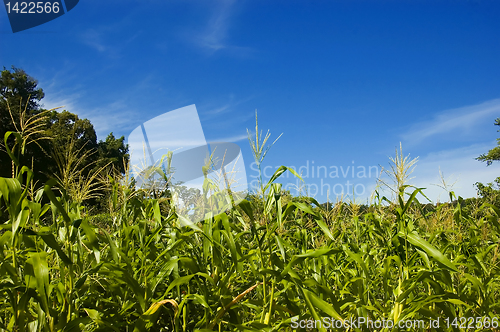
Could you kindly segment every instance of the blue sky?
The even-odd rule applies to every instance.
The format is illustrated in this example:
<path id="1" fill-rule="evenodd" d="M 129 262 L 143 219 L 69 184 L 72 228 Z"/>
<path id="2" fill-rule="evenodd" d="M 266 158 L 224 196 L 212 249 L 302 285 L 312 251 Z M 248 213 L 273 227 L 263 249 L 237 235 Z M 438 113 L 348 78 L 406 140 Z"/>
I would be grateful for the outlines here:
<path id="1" fill-rule="evenodd" d="M 321 201 L 334 196 L 333 186 L 347 194 L 346 181 L 358 186 L 358 199 L 365 200 L 375 185 L 376 177 L 348 176 L 347 167 L 355 166 L 356 173 L 371 166 L 388 167 L 389 158 L 401 141 L 404 154 L 419 158 L 412 183 L 426 188 L 432 200 L 446 200 L 446 195 L 438 186 L 440 169 L 458 194 L 466 197 L 475 196 L 474 181 L 490 182 L 499 174 L 499 165 L 487 166 L 472 159 L 496 145 L 497 133 L 493 123 L 500 112 L 500 3 L 495 1 L 212 1 L 82 0 L 72 11 L 51 22 L 19 33 L 12 34 L 5 10 L 0 9 L 0 65 L 20 67 L 38 80 L 47 95 L 43 102 L 46 108 L 60 106 L 92 121 L 101 140 L 110 132 L 126 136 L 141 123 L 169 111 L 195 103 L 207 141 L 222 140 L 236 142 L 241 146 L 250 181 L 255 173 L 245 131 L 255 127 L 254 116 L 258 110 L 260 128 L 271 131 L 272 138 L 283 135 L 271 150 L 263 165 L 272 168 L 282 165 L 308 168 L 311 174 L 305 179 L 309 192 Z M 337 167 L 339 177 L 311 176 L 313 166 L 324 166 L 330 171 Z M 291 177 L 282 179 L 285 184 L 293 182 Z"/>

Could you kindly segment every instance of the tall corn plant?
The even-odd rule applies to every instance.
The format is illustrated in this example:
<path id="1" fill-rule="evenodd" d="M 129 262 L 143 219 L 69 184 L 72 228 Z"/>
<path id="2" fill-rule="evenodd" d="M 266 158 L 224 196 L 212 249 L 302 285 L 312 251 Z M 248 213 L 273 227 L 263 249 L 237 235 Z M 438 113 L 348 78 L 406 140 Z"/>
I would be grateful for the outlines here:
<path id="1" fill-rule="evenodd" d="M 87 200 L 100 197 L 106 186 L 105 175 L 106 171 L 109 167 L 110 163 L 95 169 L 96 161 L 89 163 L 87 162 L 97 151 L 85 150 L 85 143 L 81 148 L 76 149 L 73 134 L 70 143 L 62 147 L 55 146 L 54 157 L 59 172 L 55 176 L 60 186 L 72 201 L 80 204 Z"/>
<path id="2" fill-rule="evenodd" d="M 264 137 L 262 131 L 259 132 L 257 112 L 256 110 L 255 117 L 256 122 L 255 129 L 255 138 L 252 138 L 251 132 L 247 129 L 248 138 L 250 145 L 259 174 L 260 195 L 264 195 L 264 190 L 261 165 L 263 161 L 270 149 L 282 135 L 281 133 L 273 143 L 268 146 L 265 146 L 271 135 L 269 129 Z"/>
<path id="3" fill-rule="evenodd" d="M 19 163 L 20 159 L 25 153 L 28 146 L 32 144 L 36 145 L 45 153 L 47 153 L 39 143 L 44 140 L 49 140 L 52 138 L 45 134 L 45 125 L 48 118 L 48 114 L 52 111 L 59 109 L 59 107 L 43 111 L 37 114 L 29 116 L 27 110 L 28 102 L 23 110 L 21 106 L 22 102 L 20 100 L 20 107 L 21 111 L 18 119 L 15 119 L 9 104 L 7 102 L 7 108 L 13 125 L 15 129 L 15 132 L 6 133 L 6 136 L 2 137 L 3 140 L 0 144 L 0 148 L 7 152 L 12 162 L 12 177 L 15 177 L 18 173 L 20 169 Z M 14 143 L 12 147 L 8 147 L 9 136 L 14 134 L 21 136 L 14 140 Z"/>
<path id="4" fill-rule="evenodd" d="M 410 155 L 404 156 L 403 154 L 402 145 L 400 142 L 399 152 L 397 148 L 395 152 L 395 157 L 389 157 L 390 161 L 390 169 L 383 169 L 383 171 L 389 178 L 388 182 L 382 179 L 379 180 L 382 186 L 389 189 L 392 193 L 393 197 L 395 196 L 396 200 L 400 197 L 402 197 L 404 202 L 406 199 L 404 193 L 405 193 L 405 189 L 409 187 L 408 182 L 412 179 L 410 176 L 415 169 L 418 158 L 410 159 Z"/>
<path id="5" fill-rule="evenodd" d="M 71 260 L 56 239 L 50 229 L 44 226 L 41 220 L 51 206 L 41 204 L 43 192 L 50 192 L 50 183 L 38 192 L 33 201 L 28 199 L 28 190 L 33 180 L 33 173 L 25 166 L 21 167 L 18 160 L 15 156 L 18 153 L 23 154 L 24 141 L 21 134 L 8 132 L 5 136 L 6 148 L 19 172 L 15 178 L 0 178 L 0 197 L 4 202 L 8 216 L 7 222 L 2 225 L 3 230 L 0 242 L 3 258 L 0 269 L 3 282 L 3 290 L 9 299 L 10 304 L 3 313 L 0 326 L 6 330 L 54 330 L 56 318 L 59 313 L 55 311 L 50 300 L 51 287 L 50 283 L 49 260 L 61 260 L 64 264 L 71 265 Z M 16 141 L 13 148 L 8 146 L 8 139 L 9 135 L 14 135 Z M 52 256 L 47 253 L 46 249 L 54 251 Z M 60 205 L 55 199 L 53 204 Z"/>

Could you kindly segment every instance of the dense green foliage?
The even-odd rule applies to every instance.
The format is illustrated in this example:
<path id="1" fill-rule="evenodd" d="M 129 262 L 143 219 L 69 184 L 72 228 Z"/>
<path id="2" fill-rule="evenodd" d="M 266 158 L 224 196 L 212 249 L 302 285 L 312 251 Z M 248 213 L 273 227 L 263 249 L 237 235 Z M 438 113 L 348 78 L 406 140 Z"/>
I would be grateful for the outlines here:
<path id="1" fill-rule="evenodd" d="M 481 197 L 493 202 L 498 206 L 500 206 L 500 177 L 497 177 L 493 182 L 485 184 L 478 182 L 475 185 L 477 189 L 478 193 Z M 500 161 L 500 137 L 497 140 L 497 146 L 489 150 L 488 153 L 480 155 L 476 160 L 482 161 L 487 163 L 487 166 L 489 166 L 495 161 Z M 495 119 L 495 125 L 500 126 L 500 118 Z"/>
<path id="2" fill-rule="evenodd" d="M 499 268 L 500 208 L 488 203 L 476 207 L 472 201 L 465 210 L 463 200 L 430 208 L 417 203 L 418 190 L 392 204 L 380 197 L 362 213 L 358 204 L 342 202 L 324 207 L 311 198 L 293 198 L 283 192 L 277 181 L 282 173 L 290 170 L 282 166 L 263 188 L 263 195 L 253 195 L 233 209 L 217 216 L 209 215 L 199 224 L 183 224 L 172 205 L 162 213 L 161 206 L 171 204 L 167 198 L 145 198 L 144 191 L 136 190 L 125 178 L 113 180 L 106 214 L 93 216 L 58 183 L 50 181 L 38 191 L 32 191 L 33 173 L 26 167 L 18 167 L 14 178 L 0 178 L 0 209 L 7 217 L 0 233 L 0 331 L 210 331 L 217 330 L 266 331 L 291 330 L 293 320 L 327 317 L 345 320 L 361 317 L 399 321 L 414 319 L 430 320 L 463 317 L 498 317 L 500 308 Z M 364 326 L 359 331 L 378 330 Z M 409 188 L 405 187 L 399 189 L 403 196 Z M 43 205 L 43 197 L 47 197 L 51 202 Z M 439 330 L 447 330 L 443 322 Z M 20 141 L 22 136 L 13 134 Z M 461 330 L 452 326 L 449 330 Z"/>
<path id="3" fill-rule="evenodd" d="M 477 160 L 485 162 L 487 162 L 487 165 L 491 165 L 493 161 L 500 161 L 500 138 L 498 138 L 497 141 L 497 146 L 488 151 L 488 153 L 484 154 L 483 154 L 477 158 Z M 500 118 L 497 118 L 494 123 L 496 126 L 500 126 Z"/>

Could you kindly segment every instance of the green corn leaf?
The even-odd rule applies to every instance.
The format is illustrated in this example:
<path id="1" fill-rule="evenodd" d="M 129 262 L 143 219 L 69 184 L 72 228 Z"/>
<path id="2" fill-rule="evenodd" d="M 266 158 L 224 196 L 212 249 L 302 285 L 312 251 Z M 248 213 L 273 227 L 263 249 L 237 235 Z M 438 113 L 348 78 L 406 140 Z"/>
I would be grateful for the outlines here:
<path id="1" fill-rule="evenodd" d="M 294 255 L 289 263 L 281 273 L 281 276 L 285 276 L 286 274 L 290 273 L 292 268 L 303 261 L 308 258 L 316 258 L 325 255 L 331 255 L 339 253 L 341 251 L 338 249 L 329 249 L 325 248 L 323 249 L 319 249 L 313 250 L 305 254 L 295 255 Z"/>
<path id="2" fill-rule="evenodd" d="M 44 311 L 47 315 L 51 315 L 50 314 L 48 303 L 49 291 L 49 270 L 47 260 L 47 253 L 43 252 L 37 252 L 31 253 L 26 263 L 26 270 L 27 278 L 30 279 L 29 285 L 33 285 L 37 292 L 40 298 L 42 307 Z"/>
<path id="3" fill-rule="evenodd" d="M 57 242 L 55 238 L 52 233 L 45 232 L 43 233 L 38 233 L 38 234 L 48 246 L 56 251 L 58 255 L 64 263 L 69 265 L 73 263 L 72 262 L 70 258 L 65 254 L 61 247 Z"/>
<path id="4" fill-rule="evenodd" d="M 176 279 L 171 283 L 170 284 L 164 294 L 168 294 L 173 288 L 181 285 L 188 284 L 190 281 L 195 275 L 196 274 L 192 274 L 190 275 L 184 276 Z"/>
<path id="5" fill-rule="evenodd" d="M 334 241 L 335 239 L 333 235 L 330 230 L 326 224 L 323 220 L 319 218 L 315 218 L 315 221 L 323 232 L 330 240 Z"/>
<path id="6" fill-rule="evenodd" d="M 458 272 L 456 266 L 442 253 L 439 250 L 423 239 L 415 232 L 410 232 L 412 233 L 407 234 L 407 239 L 412 245 L 416 246 L 425 251 L 428 255 L 432 257 L 438 262 L 444 266 L 455 272 Z M 405 234 L 401 230 L 398 234 L 399 238 L 405 239 Z"/>
<path id="7" fill-rule="evenodd" d="M 317 216 L 317 214 L 309 204 L 301 202 L 293 202 L 293 206 L 294 205 L 299 209 L 304 212 L 309 214 L 313 216 Z"/>
<path id="8" fill-rule="evenodd" d="M 187 218 L 181 215 L 178 215 L 178 219 L 182 227 L 186 227 L 186 226 L 196 231 L 203 233 L 203 232 L 197 225 Z"/>
<path id="9" fill-rule="evenodd" d="M 158 311 L 163 305 L 170 304 L 174 309 L 174 316 L 177 316 L 178 312 L 178 305 L 176 301 L 171 299 L 164 300 L 153 303 L 147 311 L 139 317 L 134 327 L 134 332 L 145 332 L 151 330 L 146 326 L 156 323 L 158 315 Z"/>
<path id="10" fill-rule="evenodd" d="M 44 192 L 51 202 L 57 209 L 57 210 L 63 217 L 66 223 L 71 224 L 71 220 L 66 211 L 60 202 L 55 195 L 52 190 L 52 187 L 57 186 L 57 181 L 53 179 L 49 179 L 51 180 L 47 181 L 44 187 Z"/>
<path id="11" fill-rule="evenodd" d="M 312 292 L 308 292 L 306 289 L 302 289 L 303 295 L 304 295 L 304 299 L 311 315 L 315 321 L 321 321 L 321 317 L 320 316 L 316 310 L 315 306 L 312 301 L 310 296 Z M 323 326 L 321 323 L 318 327 L 317 325 L 318 331 L 323 332 L 327 332 L 327 331 Z"/>
<path id="12" fill-rule="evenodd" d="M 335 319 L 343 322 L 344 320 L 341 316 L 333 307 L 333 306 L 328 303 L 320 298 L 314 293 L 306 289 L 303 289 L 304 294 L 308 297 L 311 304 L 322 311 L 330 317 L 336 318 Z"/>
<path id="13" fill-rule="evenodd" d="M 134 277 L 133 273 L 129 269 L 123 268 L 124 264 L 119 265 L 112 263 L 104 263 L 102 267 L 106 269 L 100 272 L 110 277 L 127 285 L 135 296 L 135 300 L 139 303 L 143 313 L 146 310 L 145 305 L 146 305 L 144 295 L 145 297 L 145 291 Z"/>
<path id="14" fill-rule="evenodd" d="M 274 173 L 264 188 L 264 192 L 266 192 L 270 185 L 287 170 L 289 171 L 298 178 L 302 181 L 304 181 L 302 179 L 293 168 L 289 168 L 285 166 L 280 166 Z"/>
<path id="15" fill-rule="evenodd" d="M 182 257 L 178 259 L 180 263 L 194 274 L 201 271 L 200 270 L 200 269 L 196 260 L 190 257 Z"/>
<path id="16" fill-rule="evenodd" d="M 88 224 L 87 220 L 83 220 L 81 224 L 80 225 L 84 232 L 88 240 L 88 244 L 91 248 L 99 250 L 99 242 L 97 237 L 92 227 Z"/>
<path id="17" fill-rule="evenodd" d="M 20 183 L 18 179 L 10 178 L 0 178 L 0 191 L 1 193 L 7 208 L 7 210 L 11 219 L 15 218 L 21 209 L 21 203 L 23 195 L 23 191 Z"/>
<path id="18" fill-rule="evenodd" d="M 113 326 L 113 324 L 109 323 L 105 320 L 107 318 L 102 317 L 102 315 L 99 311 L 94 309 L 84 308 L 85 311 L 90 319 L 97 324 L 101 328 L 105 327 L 105 330 L 121 331 L 119 329 Z"/>
<path id="19" fill-rule="evenodd" d="M 254 220 L 253 210 L 250 203 L 245 198 L 238 203 L 238 205 L 248 216 L 253 222 Z"/>
<path id="20" fill-rule="evenodd" d="M 225 213 L 218 216 L 221 219 L 225 229 L 225 230 L 220 231 L 224 234 L 225 238 L 226 236 L 227 244 L 231 253 L 231 257 L 234 264 L 237 270 L 238 266 L 238 256 L 236 246 L 229 221 L 227 216 Z"/>
<path id="21" fill-rule="evenodd" d="M 179 258 L 174 258 L 176 259 L 170 259 L 167 263 L 163 264 L 163 265 L 159 271 L 152 279 L 150 285 L 153 285 L 151 290 L 154 293 L 158 286 L 162 283 L 167 283 L 169 277 L 174 269 L 177 265 L 179 260 Z"/>
<path id="22" fill-rule="evenodd" d="M 17 132 L 7 131 L 4 136 L 4 144 L 5 150 L 9 156 L 16 166 L 20 166 L 20 164 L 18 160 L 13 152 L 10 148 L 8 144 L 8 139 L 11 134 L 15 137 L 16 141 L 15 145 L 18 144 L 21 146 L 23 140 L 21 134 Z"/>
<path id="23" fill-rule="evenodd" d="M 27 208 L 23 208 L 20 212 L 15 219 L 12 224 L 12 233 L 14 236 L 12 237 L 12 241 L 15 241 L 15 236 L 20 228 L 24 227 L 28 220 L 30 216 L 30 210 Z"/>
<path id="24" fill-rule="evenodd" d="M 109 233 L 103 230 L 104 234 L 109 245 L 111 256 L 113 259 L 115 263 L 119 263 L 119 258 L 118 249 L 114 241 L 109 234 Z M 93 232 L 93 230 L 90 231 Z"/>
<path id="25" fill-rule="evenodd" d="M 369 275 L 368 269 L 360 254 L 351 252 L 351 251 L 346 248 L 344 248 L 344 250 L 348 256 L 358 264 L 361 268 L 365 275 L 364 277 L 368 279 L 370 278 L 370 273 Z"/>
<path id="26" fill-rule="evenodd" d="M 83 318 L 78 318 L 71 321 L 65 325 L 62 331 L 63 332 L 79 332 L 84 331 L 87 326 L 92 323 L 92 319 L 89 317 L 81 317 Z"/>

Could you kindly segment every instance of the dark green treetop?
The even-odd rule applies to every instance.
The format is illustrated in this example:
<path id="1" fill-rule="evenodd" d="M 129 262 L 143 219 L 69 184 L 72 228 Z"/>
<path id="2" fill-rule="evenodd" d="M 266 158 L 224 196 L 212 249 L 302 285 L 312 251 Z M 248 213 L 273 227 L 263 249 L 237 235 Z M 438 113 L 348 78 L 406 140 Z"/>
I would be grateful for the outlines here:
<path id="1" fill-rule="evenodd" d="M 44 120 L 37 122 L 36 134 L 31 136 L 31 139 L 44 138 L 37 140 L 37 144 L 30 144 L 21 159 L 21 163 L 33 169 L 39 180 L 43 183 L 46 179 L 51 177 L 57 172 L 57 168 L 55 155 L 71 145 L 75 151 L 80 151 L 81 155 L 88 152 L 89 158 L 83 166 L 92 165 L 99 167 L 110 164 L 122 173 L 125 171 L 124 164 L 128 158 L 128 149 L 124 141 L 125 137 L 115 138 L 111 132 L 105 141 L 98 141 L 94 127 L 88 119 L 80 119 L 77 115 L 65 110 L 61 111 L 53 110 L 47 111 L 40 107 L 40 102 L 45 95 L 35 79 L 26 74 L 24 70 L 13 67 L 11 71 L 4 68 L 0 75 L 0 177 L 8 177 L 12 176 L 12 166 L 10 159 L 5 150 L 4 139 L 6 132 L 11 131 L 15 132 L 22 128 L 22 122 L 27 123 L 39 116 Z M 13 144 L 12 139 L 7 144 Z"/>
<path id="2" fill-rule="evenodd" d="M 487 163 L 488 166 L 492 164 L 494 160 L 495 161 L 499 161 L 500 159 L 500 138 L 497 138 L 497 146 L 490 150 L 489 151 L 488 153 L 480 155 L 476 160 L 482 161 Z M 496 126 L 500 126 L 500 118 L 498 118 L 494 121 Z M 500 128 L 498 131 L 500 132 Z"/>

